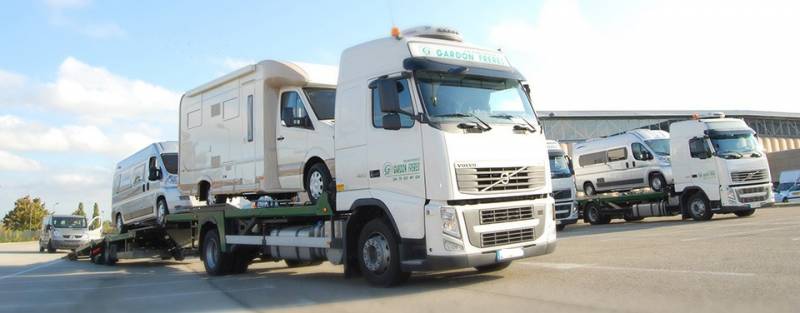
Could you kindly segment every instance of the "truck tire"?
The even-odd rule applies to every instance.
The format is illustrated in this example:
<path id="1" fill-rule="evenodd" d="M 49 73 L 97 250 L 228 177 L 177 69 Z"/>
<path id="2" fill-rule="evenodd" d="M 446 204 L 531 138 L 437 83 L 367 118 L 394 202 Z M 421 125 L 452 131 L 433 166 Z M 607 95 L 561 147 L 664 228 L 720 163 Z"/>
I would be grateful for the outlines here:
<path id="1" fill-rule="evenodd" d="M 246 272 L 250 264 L 255 257 L 255 253 L 248 251 L 239 251 L 233 254 L 231 269 L 231 274 L 241 274 Z"/>
<path id="2" fill-rule="evenodd" d="M 597 193 L 596 192 L 595 188 L 591 182 L 586 182 L 583 187 L 584 191 L 584 194 L 587 196 L 593 196 Z"/>
<path id="3" fill-rule="evenodd" d="M 104 257 L 104 264 L 110 266 L 112 266 L 116 264 L 118 260 L 116 257 L 116 254 L 117 246 L 113 244 L 109 244 L 107 243 L 105 247 L 103 255 Z"/>
<path id="4" fill-rule="evenodd" d="M 663 175 L 664 174 L 658 173 L 652 173 L 649 178 L 649 185 L 652 190 L 655 191 L 659 192 L 665 190 L 666 186 L 666 180 Z"/>
<path id="5" fill-rule="evenodd" d="M 305 181 L 306 191 L 310 200 L 314 203 L 326 192 L 329 192 L 332 182 L 332 178 L 330 172 L 325 164 L 319 162 L 312 165 L 305 176 Z"/>
<path id="6" fill-rule="evenodd" d="M 713 213 L 710 206 L 709 202 L 705 195 L 701 192 L 697 192 L 688 199 L 687 204 L 687 208 L 688 212 L 693 219 L 697 221 L 705 221 L 709 220 L 713 217 Z"/>
<path id="7" fill-rule="evenodd" d="M 406 281 L 409 277 L 411 273 L 402 271 L 400 263 L 398 241 L 396 236 L 389 225 L 381 218 L 376 218 L 367 223 L 361 231 L 356 249 L 358 256 L 358 262 L 361 272 L 369 283 L 376 286 L 385 287 L 397 285 Z"/>
<path id="8" fill-rule="evenodd" d="M 215 276 L 226 275 L 232 271 L 232 257 L 230 253 L 223 253 L 221 250 L 221 245 L 218 232 L 215 228 L 205 233 L 202 253 L 204 266 L 208 275 Z"/>
<path id="9" fill-rule="evenodd" d="M 475 269 L 480 273 L 487 273 L 499 271 L 505 269 L 511 265 L 511 261 L 507 261 L 509 262 L 504 262 L 487 265 L 480 266 L 476 266 Z"/>
<path id="10" fill-rule="evenodd" d="M 734 212 L 735 215 L 739 217 L 745 217 L 753 215 L 755 213 L 755 209 L 749 209 L 751 210 L 747 210 Z"/>
<path id="11" fill-rule="evenodd" d="M 600 207 L 598 204 L 590 202 L 588 203 L 584 212 L 585 220 L 589 223 L 593 225 L 601 225 L 610 223 L 611 219 L 609 216 L 602 215 L 600 211 Z"/>
<path id="12" fill-rule="evenodd" d="M 156 222 L 157 226 L 162 227 L 166 226 L 166 217 L 169 213 L 168 207 L 165 199 L 158 199 L 156 209 Z"/>

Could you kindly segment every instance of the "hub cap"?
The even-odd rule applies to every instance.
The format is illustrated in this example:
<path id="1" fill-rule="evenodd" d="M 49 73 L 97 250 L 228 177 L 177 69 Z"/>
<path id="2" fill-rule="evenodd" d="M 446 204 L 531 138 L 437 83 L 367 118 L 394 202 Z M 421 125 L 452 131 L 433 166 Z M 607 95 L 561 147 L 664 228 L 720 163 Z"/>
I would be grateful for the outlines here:
<path id="1" fill-rule="evenodd" d="M 389 265 L 391 260 L 391 255 L 388 242 L 382 234 L 378 233 L 373 233 L 366 241 L 362 249 L 363 261 L 368 270 L 374 273 L 383 273 Z"/>
<path id="2" fill-rule="evenodd" d="M 159 225 L 164 225 L 165 223 L 166 210 L 166 206 L 163 201 L 159 202 L 158 206 L 157 217 L 157 221 Z"/>
<path id="3" fill-rule="evenodd" d="M 660 190 L 662 186 L 661 185 L 661 179 L 657 178 L 659 177 L 654 177 L 652 183 L 653 189 L 658 190 Z"/>
<path id="4" fill-rule="evenodd" d="M 117 216 L 116 223 L 116 227 L 118 231 L 121 231 L 124 225 L 123 226 L 123 221 L 121 216 Z"/>
<path id="5" fill-rule="evenodd" d="M 695 216 L 700 216 L 704 215 L 706 211 L 706 207 L 705 202 L 699 199 L 694 201 L 690 204 L 690 208 L 692 212 Z"/>
<path id="6" fill-rule="evenodd" d="M 216 267 L 217 259 L 217 251 L 218 249 L 216 241 L 212 240 L 209 240 L 208 244 L 206 245 L 205 252 L 205 260 L 209 267 L 210 268 L 214 268 Z"/>
<path id="7" fill-rule="evenodd" d="M 321 173 L 317 171 L 315 171 L 310 174 L 308 184 L 309 188 L 312 198 L 317 199 L 322 195 L 323 191 L 323 177 Z"/>

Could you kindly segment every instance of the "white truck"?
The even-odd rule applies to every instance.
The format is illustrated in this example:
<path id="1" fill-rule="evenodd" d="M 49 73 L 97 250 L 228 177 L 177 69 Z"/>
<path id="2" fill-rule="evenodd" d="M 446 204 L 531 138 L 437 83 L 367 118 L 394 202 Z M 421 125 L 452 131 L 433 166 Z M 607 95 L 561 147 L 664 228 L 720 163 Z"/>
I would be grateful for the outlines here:
<path id="1" fill-rule="evenodd" d="M 189 91 L 183 95 L 180 105 L 179 188 L 182 194 L 210 204 L 223 203 L 231 197 L 244 196 L 252 201 L 265 194 L 277 199 L 289 198 L 304 190 L 312 200 L 318 199 L 326 188 L 333 189 L 332 182 L 334 172 L 333 161 L 334 104 L 337 72 L 336 67 L 302 63 L 265 60 L 230 73 Z"/>
<path id="2" fill-rule="evenodd" d="M 558 142 L 553 140 L 548 140 L 547 143 L 549 158 L 553 195 L 555 202 L 555 206 L 557 230 L 563 230 L 567 225 L 576 223 L 579 216 L 577 208 L 576 195 L 576 187 L 573 166 L 571 158 L 567 155 Z"/>

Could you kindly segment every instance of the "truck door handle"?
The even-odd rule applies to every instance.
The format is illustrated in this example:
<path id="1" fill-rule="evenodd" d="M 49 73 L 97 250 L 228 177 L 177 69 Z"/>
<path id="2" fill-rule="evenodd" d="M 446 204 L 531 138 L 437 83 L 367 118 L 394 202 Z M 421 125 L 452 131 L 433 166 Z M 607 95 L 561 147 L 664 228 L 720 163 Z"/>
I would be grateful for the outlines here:
<path id="1" fill-rule="evenodd" d="M 144 184 L 142 184 L 142 192 L 145 192 L 146 190 L 146 185 Z"/>
<path id="2" fill-rule="evenodd" d="M 283 136 L 279 136 L 281 137 L 277 137 L 276 140 L 278 141 L 282 141 L 286 138 Z"/>
<path id="3" fill-rule="evenodd" d="M 632 161 L 632 167 L 636 167 L 636 165 L 635 161 Z"/>
<path id="4" fill-rule="evenodd" d="M 699 176 L 696 174 L 692 174 L 691 176 L 692 178 L 696 178 Z"/>
<path id="5" fill-rule="evenodd" d="M 629 162 L 625 162 L 626 168 L 629 168 Z"/>

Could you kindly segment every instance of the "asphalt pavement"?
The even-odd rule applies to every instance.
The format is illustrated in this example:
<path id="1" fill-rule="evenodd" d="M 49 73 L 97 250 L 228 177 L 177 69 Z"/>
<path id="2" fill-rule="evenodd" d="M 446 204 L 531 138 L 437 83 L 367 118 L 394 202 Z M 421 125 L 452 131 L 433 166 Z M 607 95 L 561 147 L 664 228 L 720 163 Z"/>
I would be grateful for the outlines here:
<path id="1" fill-rule="evenodd" d="M 559 247 L 552 255 L 516 261 L 505 271 L 481 275 L 469 269 L 444 272 L 415 274 L 406 285 L 389 289 L 369 287 L 362 279 L 344 279 L 341 266 L 327 265 L 287 269 L 283 262 L 256 263 L 247 274 L 208 278 L 199 259 L 188 259 L 182 262 L 145 260 L 121 261 L 115 266 L 94 265 L 86 261 L 67 261 L 64 253 L 39 253 L 36 243 L 0 244 L 0 312 L 255 312 L 279 310 L 283 312 L 552 312 L 800 312 L 800 205 L 758 210 L 753 217 L 738 218 L 733 215 L 719 215 L 709 222 L 684 221 L 677 217 L 646 219 L 642 222 L 626 223 L 619 221 L 604 226 L 572 225 L 559 234 Z"/>

